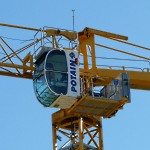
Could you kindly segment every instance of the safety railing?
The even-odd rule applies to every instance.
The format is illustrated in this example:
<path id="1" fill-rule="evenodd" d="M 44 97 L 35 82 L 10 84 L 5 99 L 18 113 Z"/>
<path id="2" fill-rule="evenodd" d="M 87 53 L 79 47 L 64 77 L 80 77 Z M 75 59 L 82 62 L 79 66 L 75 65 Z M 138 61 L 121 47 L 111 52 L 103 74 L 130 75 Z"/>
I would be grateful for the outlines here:
<path id="1" fill-rule="evenodd" d="M 88 94 L 88 96 L 95 98 L 102 98 L 112 100 L 119 100 L 123 98 L 123 97 L 127 97 L 130 101 L 130 90 L 129 77 L 127 73 L 121 73 L 106 86 L 102 87 L 103 86 L 96 86 L 94 85 L 94 81 L 95 77 L 91 77 L 90 79 L 86 80 L 85 76 L 80 79 L 81 83 L 81 94 L 82 96 L 86 94 Z"/>
<path id="2" fill-rule="evenodd" d="M 126 59 L 116 58 L 100 57 L 95 57 L 98 59 L 97 62 L 97 68 L 110 69 L 122 70 L 126 70 L 128 71 L 130 70 L 135 71 L 146 72 L 150 72 L 150 62 L 149 60 L 145 60 L 131 59 Z M 80 68 L 84 68 L 83 57 L 80 63 Z M 112 63 L 115 61 L 119 62 L 117 64 L 124 64 L 122 65 L 114 65 L 117 63 Z M 109 62 L 105 62 L 102 60 L 109 60 Z M 89 66 L 90 69 L 92 65 L 92 64 L 88 64 Z M 134 65 L 132 67 L 132 63 L 133 61 Z M 141 65 L 143 67 L 138 67 Z M 127 66 L 127 64 L 129 65 L 131 66 Z M 84 55 L 79 55 L 82 56 Z M 92 56 L 87 56 L 90 57 Z M 138 64 L 141 63 L 140 65 Z M 110 64 L 111 62 L 111 66 Z"/>

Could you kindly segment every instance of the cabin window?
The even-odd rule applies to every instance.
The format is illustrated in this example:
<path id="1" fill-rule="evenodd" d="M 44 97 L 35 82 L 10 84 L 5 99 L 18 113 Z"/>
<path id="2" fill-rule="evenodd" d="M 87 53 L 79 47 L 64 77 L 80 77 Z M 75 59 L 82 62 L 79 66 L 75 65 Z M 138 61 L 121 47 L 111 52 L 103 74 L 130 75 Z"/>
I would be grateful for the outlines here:
<path id="1" fill-rule="evenodd" d="M 49 52 L 47 56 L 45 65 L 46 77 L 47 82 L 51 90 L 57 94 L 61 94 L 65 95 L 67 94 L 68 86 L 68 73 L 66 56 L 64 51 L 58 50 L 54 50 L 54 51 Z"/>

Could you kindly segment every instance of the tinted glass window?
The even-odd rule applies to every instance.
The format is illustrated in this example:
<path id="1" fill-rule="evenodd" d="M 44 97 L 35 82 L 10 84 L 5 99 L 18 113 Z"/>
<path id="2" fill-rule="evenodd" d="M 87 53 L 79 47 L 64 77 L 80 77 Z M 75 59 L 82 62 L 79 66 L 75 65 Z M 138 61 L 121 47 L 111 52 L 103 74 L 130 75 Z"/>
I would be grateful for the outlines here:
<path id="1" fill-rule="evenodd" d="M 35 64 L 35 68 L 33 76 L 34 83 L 33 81 L 35 93 L 38 100 L 41 104 L 47 107 L 48 107 L 56 100 L 58 96 L 53 93 L 49 88 L 46 82 L 44 72 L 44 67 L 45 57 L 41 57 Z"/>
<path id="2" fill-rule="evenodd" d="M 67 67 L 67 63 L 65 53 L 64 51 L 57 50 L 53 50 L 55 51 L 50 52 L 47 57 L 46 64 L 46 76 L 47 82 L 52 91 L 53 91 L 58 94 L 62 94 L 65 95 L 67 94 L 68 86 L 68 78 Z"/>
<path id="3" fill-rule="evenodd" d="M 58 94 L 63 94 L 63 95 L 67 94 L 68 84 L 68 74 L 66 73 L 56 72 L 50 71 L 46 71 L 46 76 L 48 84 L 53 91 Z"/>
<path id="4" fill-rule="evenodd" d="M 57 50 L 53 50 L 55 51 L 50 52 L 47 57 L 46 64 L 46 68 L 47 70 L 51 70 L 51 69 L 55 71 L 58 71 L 67 72 L 67 63 L 65 53 L 64 51 Z"/>

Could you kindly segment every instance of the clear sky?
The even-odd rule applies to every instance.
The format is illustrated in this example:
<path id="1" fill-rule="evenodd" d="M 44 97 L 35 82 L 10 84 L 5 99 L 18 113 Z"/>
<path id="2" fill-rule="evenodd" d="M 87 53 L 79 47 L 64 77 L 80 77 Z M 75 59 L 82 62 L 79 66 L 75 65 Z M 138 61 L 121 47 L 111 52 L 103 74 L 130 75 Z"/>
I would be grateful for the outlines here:
<path id="1" fill-rule="evenodd" d="M 150 47 L 150 0 L 122 0 L 124 1 L 117 0 L 113 1 L 109 0 L 82 0 L 67 0 L 63 1 L 57 0 L 11 0 L 4 0 L 1 2 L 0 17 L 0 22 L 4 23 L 35 27 L 39 28 L 45 26 L 72 29 L 72 10 L 75 9 L 75 30 L 80 31 L 85 27 L 89 27 L 97 29 L 125 35 L 129 37 L 129 41 L 145 46 Z M 52 144 L 51 119 L 51 114 L 56 111 L 56 109 L 48 108 L 44 108 L 36 99 L 34 94 L 32 80 L 22 79 L 0 76 L 0 150 L 52 150 Z M 131 90 L 131 104 L 127 104 L 122 111 L 119 111 L 115 118 L 108 119 L 104 119 L 103 122 L 104 146 L 105 150 L 132 150 L 134 149 L 139 150 L 144 149 L 142 150 L 150 149 L 150 91 Z M 10 29 L 0 27 L 0 35 L 14 37 L 20 33 L 16 30 L 10 34 Z M 138 54 L 150 57 L 150 52 L 137 52 Z M 27 33 L 24 39 L 32 39 L 30 33 Z"/>

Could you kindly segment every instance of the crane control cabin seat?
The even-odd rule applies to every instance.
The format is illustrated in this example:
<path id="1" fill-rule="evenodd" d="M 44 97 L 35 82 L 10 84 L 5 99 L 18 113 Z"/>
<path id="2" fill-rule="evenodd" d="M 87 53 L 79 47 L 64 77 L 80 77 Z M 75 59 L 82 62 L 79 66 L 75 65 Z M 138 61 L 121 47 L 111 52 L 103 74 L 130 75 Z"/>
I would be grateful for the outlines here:
<path id="1" fill-rule="evenodd" d="M 79 69 L 78 65 L 75 64 L 75 60 L 78 56 L 78 54 L 76 51 L 72 51 L 68 50 L 66 51 L 62 49 L 53 49 L 49 47 L 42 47 L 41 51 L 40 52 L 35 59 L 36 58 L 34 76 L 33 74 L 34 81 L 33 81 L 35 92 L 37 98 L 41 104 L 47 107 L 56 107 L 61 108 L 63 109 L 68 108 L 74 104 L 77 99 L 78 96 L 80 96 L 80 92 L 79 73 Z"/>

